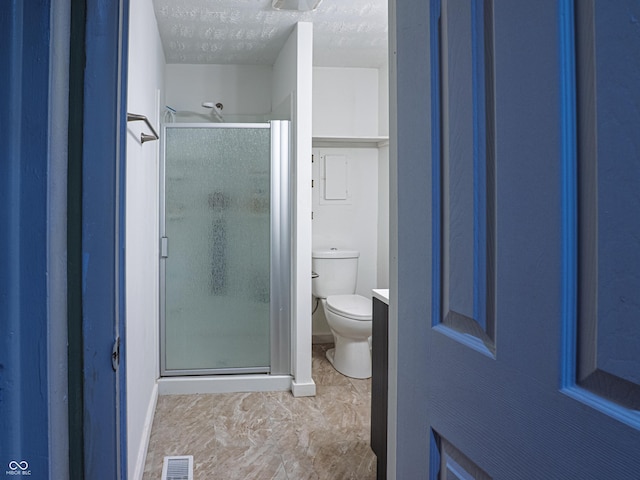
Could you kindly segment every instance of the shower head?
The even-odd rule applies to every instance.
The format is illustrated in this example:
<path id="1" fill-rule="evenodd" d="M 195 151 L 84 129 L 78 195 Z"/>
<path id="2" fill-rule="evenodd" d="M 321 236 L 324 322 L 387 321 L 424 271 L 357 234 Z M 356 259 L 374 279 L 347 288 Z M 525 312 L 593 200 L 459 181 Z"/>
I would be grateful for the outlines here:
<path id="1" fill-rule="evenodd" d="M 221 114 L 221 112 L 223 109 L 223 104 L 219 102 L 214 104 L 213 102 L 203 102 L 202 107 L 206 108 L 211 109 L 211 115 L 215 120 L 216 121 L 220 122 L 224 122 L 224 120 Z"/>
<path id="2" fill-rule="evenodd" d="M 202 105 L 202 107 L 211 109 L 215 108 L 221 111 L 224 108 L 222 103 L 219 102 L 214 104 L 213 102 L 203 102 Z"/>

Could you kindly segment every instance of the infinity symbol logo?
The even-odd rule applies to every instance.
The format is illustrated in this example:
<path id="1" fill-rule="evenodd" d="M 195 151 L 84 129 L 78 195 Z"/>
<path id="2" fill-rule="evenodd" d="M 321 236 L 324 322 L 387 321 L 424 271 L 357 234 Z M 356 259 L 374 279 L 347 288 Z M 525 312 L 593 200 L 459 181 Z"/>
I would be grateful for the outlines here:
<path id="1" fill-rule="evenodd" d="M 15 462 L 17 461 L 13 461 L 9 462 L 8 466 L 10 470 L 14 471 L 18 469 L 25 471 L 28 469 L 29 465 L 27 461 Z"/>

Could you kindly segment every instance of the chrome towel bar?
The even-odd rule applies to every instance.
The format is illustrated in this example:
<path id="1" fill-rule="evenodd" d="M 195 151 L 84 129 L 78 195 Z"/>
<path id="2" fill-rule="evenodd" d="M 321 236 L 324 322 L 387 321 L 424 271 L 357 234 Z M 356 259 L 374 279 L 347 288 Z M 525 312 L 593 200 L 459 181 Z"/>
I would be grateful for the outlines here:
<path id="1" fill-rule="evenodd" d="M 146 116 L 138 114 L 127 113 L 127 121 L 144 121 L 149 128 L 152 132 L 152 134 L 142 133 L 140 135 L 141 144 L 147 141 L 159 140 L 159 136 L 151 124 Z"/>

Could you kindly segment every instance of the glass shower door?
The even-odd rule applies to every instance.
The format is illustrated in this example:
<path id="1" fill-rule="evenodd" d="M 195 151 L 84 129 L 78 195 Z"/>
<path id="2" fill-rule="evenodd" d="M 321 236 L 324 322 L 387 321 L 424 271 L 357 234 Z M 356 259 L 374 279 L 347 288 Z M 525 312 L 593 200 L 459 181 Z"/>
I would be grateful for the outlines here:
<path id="1" fill-rule="evenodd" d="M 271 175 L 271 133 L 269 124 L 208 125 L 182 125 L 165 127 L 163 241 L 164 310 L 162 315 L 162 374 L 166 375 L 269 372 L 271 360 L 271 264 L 272 260 Z"/>

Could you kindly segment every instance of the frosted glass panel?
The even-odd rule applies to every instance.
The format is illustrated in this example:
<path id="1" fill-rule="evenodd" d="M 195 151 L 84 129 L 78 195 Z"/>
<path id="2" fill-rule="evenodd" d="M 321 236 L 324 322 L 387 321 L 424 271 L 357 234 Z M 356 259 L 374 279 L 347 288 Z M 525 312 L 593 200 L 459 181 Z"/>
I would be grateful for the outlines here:
<path id="1" fill-rule="evenodd" d="M 165 140 L 165 231 L 168 238 L 168 257 L 166 261 L 165 326 L 165 367 L 166 371 L 179 370 L 258 368 L 268 371 L 270 354 L 270 128 L 167 128 Z"/>

